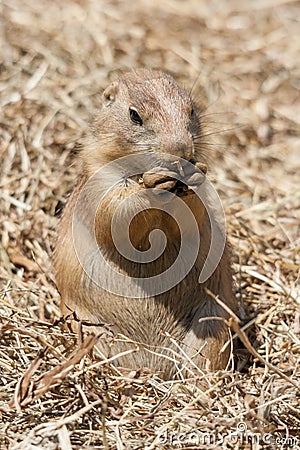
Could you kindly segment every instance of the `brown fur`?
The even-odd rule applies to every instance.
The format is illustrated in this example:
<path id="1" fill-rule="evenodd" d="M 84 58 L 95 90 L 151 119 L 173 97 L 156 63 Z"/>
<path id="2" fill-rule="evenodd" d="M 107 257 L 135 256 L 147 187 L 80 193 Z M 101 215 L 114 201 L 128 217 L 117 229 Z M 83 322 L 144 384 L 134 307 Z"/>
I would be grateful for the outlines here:
<path id="1" fill-rule="evenodd" d="M 126 298 L 107 292 L 89 279 L 79 263 L 74 249 L 72 237 L 72 219 L 77 200 L 86 181 L 105 164 L 120 157 L 139 152 L 168 154 L 205 163 L 199 140 L 201 133 L 200 114 L 189 94 L 178 86 L 172 77 L 161 72 L 140 69 L 127 73 L 107 88 L 103 95 L 103 105 L 81 150 L 81 178 L 68 203 L 58 229 L 58 239 L 54 256 L 57 284 L 61 297 L 62 311 L 67 314 L 74 310 L 81 320 L 88 320 L 95 324 L 109 323 L 116 337 L 109 343 L 103 338 L 99 340 L 99 348 L 105 356 L 111 356 L 128 349 L 138 346 L 137 351 L 116 360 L 117 364 L 134 369 L 145 367 L 162 372 L 165 377 L 173 376 L 179 368 L 178 361 L 191 368 L 193 364 L 201 368 L 208 366 L 211 370 L 225 368 L 229 358 L 229 350 L 219 353 L 229 335 L 224 319 L 228 317 L 223 308 L 207 294 L 206 288 L 219 296 L 235 313 L 237 309 L 232 293 L 232 278 L 227 247 L 224 252 L 217 268 L 205 284 L 198 284 L 198 278 L 210 245 L 210 226 L 208 216 L 200 200 L 194 194 L 182 197 L 196 218 L 201 237 L 200 251 L 193 268 L 181 282 L 167 292 L 154 296 L 142 294 L 140 298 Z M 162 211 L 155 209 L 138 213 L 130 225 L 130 235 L 133 245 L 143 251 L 149 248 L 149 232 L 158 227 L 164 231 L 168 241 L 165 251 L 156 261 L 145 264 L 134 263 L 119 255 L 114 246 L 110 230 L 111 219 L 119 205 L 133 193 L 148 188 L 145 184 L 132 181 L 120 183 L 108 192 L 96 214 L 95 233 L 98 244 L 114 268 L 121 273 L 150 277 L 163 271 L 175 260 L 180 246 L 180 233 L 176 222 Z M 82 211 L 82 223 L 92 212 L 92 198 L 96 198 L 101 187 L 95 183 L 87 190 L 85 206 Z M 129 107 L 134 107 L 143 119 L 143 127 L 132 123 L 129 116 Z M 189 363 L 169 339 L 170 334 L 193 362 Z M 128 201 L 128 208 L 134 210 L 136 199 Z"/>

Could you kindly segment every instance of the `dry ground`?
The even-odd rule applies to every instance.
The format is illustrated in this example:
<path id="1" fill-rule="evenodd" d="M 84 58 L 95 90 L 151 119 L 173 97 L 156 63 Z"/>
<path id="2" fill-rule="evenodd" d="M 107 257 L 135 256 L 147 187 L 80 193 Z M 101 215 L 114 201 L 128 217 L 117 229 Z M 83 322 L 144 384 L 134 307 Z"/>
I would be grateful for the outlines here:
<path id="1" fill-rule="evenodd" d="M 0 152 L 1 164 L 0 319 L 2 328 L 0 340 L 1 449 L 141 449 L 202 448 L 259 449 L 300 448 L 299 368 L 300 358 L 299 265 L 300 78 L 300 1 L 269 0 L 189 1 L 159 0 L 138 2 L 99 0 L 0 0 Z M 245 307 L 245 331 L 257 353 L 247 360 L 247 351 L 241 348 L 237 364 L 240 370 L 224 372 L 210 376 L 210 390 L 202 392 L 193 379 L 182 382 L 163 382 L 156 376 L 144 371 L 126 375 L 87 353 L 93 342 L 64 332 L 59 321 L 58 300 L 50 264 L 57 220 L 54 213 L 56 205 L 73 185 L 76 170 L 70 163 L 70 152 L 99 104 L 99 94 L 115 70 L 141 66 L 166 69 L 189 87 L 196 80 L 208 105 L 207 122 L 217 154 L 212 160 L 210 170 L 222 199 L 227 216 L 229 237 L 233 247 L 236 290 Z"/>

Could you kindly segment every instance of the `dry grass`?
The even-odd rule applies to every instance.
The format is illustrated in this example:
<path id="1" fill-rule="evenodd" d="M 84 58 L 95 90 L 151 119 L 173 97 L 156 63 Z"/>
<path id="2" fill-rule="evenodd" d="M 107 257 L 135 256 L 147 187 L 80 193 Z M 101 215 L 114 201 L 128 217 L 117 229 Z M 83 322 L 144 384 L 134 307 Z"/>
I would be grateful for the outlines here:
<path id="1" fill-rule="evenodd" d="M 1 449 L 138 449 L 205 448 L 255 449 L 300 448 L 299 368 L 300 358 L 299 261 L 300 81 L 299 2 L 279 0 L 225 1 L 218 2 L 162 0 L 131 2 L 100 0 L 39 0 L 1 0 L 0 5 L 0 144 L 1 166 L 0 318 L 2 329 L 0 337 Z M 146 370 L 127 374 L 90 354 L 93 338 L 65 333 L 59 319 L 58 298 L 49 263 L 55 236 L 55 207 L 75 182 L 75 170 L 68 155 L 98 106 L 98 95 L 114 70 L 142 66 L 160 68 L 174 73 L 179 80 L 190 86 L 197 79 L 208 105 L 207 117 L 217 153 L 211 168 L 228 217 L 228 230 L 233 249 L 237 293 L 246 309 L 245 331 L 255 351 L 249 361 L 245 361 L 246 351 L 240 350 L 243 369 L 211 375 L 210 388 L 204 393 L 192 378 L 183 382 L 164 382 Z M 248 428 L 243 434 L 241 422 Z"/>

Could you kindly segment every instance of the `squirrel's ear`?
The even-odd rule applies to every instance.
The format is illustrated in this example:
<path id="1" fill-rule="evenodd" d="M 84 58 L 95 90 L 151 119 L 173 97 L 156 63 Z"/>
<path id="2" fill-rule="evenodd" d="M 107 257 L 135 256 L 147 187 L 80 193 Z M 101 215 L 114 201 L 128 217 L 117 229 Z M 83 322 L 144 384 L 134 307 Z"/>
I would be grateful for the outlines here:
<path id="1" fill-rule="evenodd" d="M 104 106 L 108 106 L 115 101 L 116 96 L 118 89 L 118 82 L 114 82 L 108 86 L 103 93 L 102 97 Z"/>

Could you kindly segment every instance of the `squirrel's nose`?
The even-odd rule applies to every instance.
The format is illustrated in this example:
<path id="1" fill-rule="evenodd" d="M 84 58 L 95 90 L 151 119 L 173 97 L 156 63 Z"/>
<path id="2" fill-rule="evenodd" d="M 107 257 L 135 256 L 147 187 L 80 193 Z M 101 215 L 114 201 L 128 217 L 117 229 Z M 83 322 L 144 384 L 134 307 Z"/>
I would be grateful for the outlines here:
<path id="1" fill-rule="evenodd" d="M 175 155 L 185 159 L 188 160 L 189 160 L 192 158 L 193 154 L 193 149 L 191 145 L 187 145 L 186 143 L 180 143 L 177 145 L 175 145 L 173 150 Z"/>
<path id="2" fill-rule="evenodd" d="M 167 145 L 163 148 L 164 152 L 177 156 L 184 159 L 189 160 L 193 157 L 193 145 L 192 140 L 188 139 L 184 140 L 180 139 L 175 139 L 173 138 L 168 141 Z"/>

